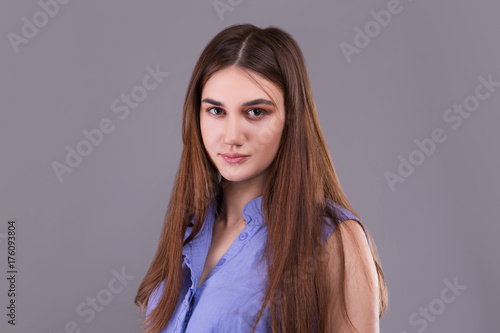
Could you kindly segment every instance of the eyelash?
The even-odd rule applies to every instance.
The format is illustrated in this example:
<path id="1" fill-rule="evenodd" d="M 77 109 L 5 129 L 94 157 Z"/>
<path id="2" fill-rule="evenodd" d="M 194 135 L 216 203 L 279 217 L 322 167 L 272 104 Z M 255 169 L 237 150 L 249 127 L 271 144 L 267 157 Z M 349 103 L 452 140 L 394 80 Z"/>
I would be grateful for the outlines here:
<path id="1" fill-rule="evenodd" d="M 253 111 L 257 110 L 261 112 L 261 115 L 257 116 L 253 116 L 250 118 L 258 119 L 263 118 L 267 113 L 268 112 L 264 110 L 259 108 L 253 108 L 248 110 L 249 111 Z M 213 107 L 209 108 L 205 111 L 207 112 L 213 116 L 218 117 L 218 115 L 216 115 L 210 112 L 212 109 L 217 109 L 221 110 L 220 108 L 216 107 Z"/>

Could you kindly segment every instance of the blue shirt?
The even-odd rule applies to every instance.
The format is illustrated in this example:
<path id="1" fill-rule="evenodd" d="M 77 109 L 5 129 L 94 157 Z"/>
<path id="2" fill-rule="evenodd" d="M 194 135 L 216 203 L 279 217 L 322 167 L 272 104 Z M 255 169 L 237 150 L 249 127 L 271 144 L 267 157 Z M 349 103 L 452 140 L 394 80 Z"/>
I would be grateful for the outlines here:
<path id="1" fill-rule="evenodd" d="M 182 265 L 183 279 L 181 291 L 176 308 L 167 325 L 163 328 L 162 333 L 195 333 L 214 332 L 218 333 L 251 332 L 264 298 L 267 273 L 267 268 L 264 259 L 261 264 L 257 262 L 264 250 L 267 234 L 267 228 L 263 221 L 261 210 L 262 195 L 250 201 L 244 206 L 243 215 L 247 224 L 201 285 L 197 288 L 211 243 L 215 210 L 214 205 L 210 205 L 205 224 L 196 237 L 184 246 L 182 252 L 183 261 Z M 146 309 L 146 317 L 156 307 L 163 292 L 164 280 L 151 294 Z M 259 320 L 256 332 L 271 332 L 269 305 Z M 342 207 L 333 203 L 339 213 L 341 222 L 350 219 L 358 221 L 364 229 L 363 224 L 354 214 Z M 192 229 L 192 225 L 187 228 L 184 240 L 188 237 Z M 325 241 L 334 227 L 325 234 Z"/>

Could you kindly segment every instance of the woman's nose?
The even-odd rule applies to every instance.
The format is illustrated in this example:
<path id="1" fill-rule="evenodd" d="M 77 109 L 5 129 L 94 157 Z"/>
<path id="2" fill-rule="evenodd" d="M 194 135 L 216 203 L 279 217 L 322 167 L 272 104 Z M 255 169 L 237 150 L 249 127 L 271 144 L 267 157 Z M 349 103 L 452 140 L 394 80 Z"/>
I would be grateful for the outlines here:
<path id="1" fill-rule="evenodd" d="M 243 119 L 239 116 L 228 116 L 226 119 L 224 131 L 226 131 L 224 135 L 226 144 L 239 145 L 243 144 L 244 138 L 244 128 Z"/>

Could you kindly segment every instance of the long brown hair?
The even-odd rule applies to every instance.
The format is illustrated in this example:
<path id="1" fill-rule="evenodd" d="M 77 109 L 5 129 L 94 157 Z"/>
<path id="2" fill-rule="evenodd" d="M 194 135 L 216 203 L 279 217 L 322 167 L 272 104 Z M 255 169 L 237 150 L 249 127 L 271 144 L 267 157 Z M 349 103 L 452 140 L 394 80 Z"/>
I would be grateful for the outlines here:
<path id="1" fill-rule="evenodd" d="M 343 193 L 320 127 L 303 56 L 297 43 L 288 33 L 277 27 L 259 28 L 249 23 L 228 27 L 216 35 L 205 48 L 194 68 L 184 100 L 182 130 L 183 150 L 171 197 L 167 209 L 156 254 L 135 298 L 135 303 L 144 311 L 152 291 L 165 279 L 165 287 L 159 303 L 142 324 L 146 332 L 160 332 L 174 312 L 180 293 L 182 278 L 182 248 L 201 231 L 210 202 L 217 202 L 218 172 L 203 145 L 200 128 L 201 89 L 213 74 L 229 66 L 235 66 L 249 73 L 260 75 L 275 84 L 284 93 L 285 121 L 280 144 L 275 158 L 269 167 L 267 179 L 262 196 L 262 215 L 267 227 L 267 240 L 263 255 L 266 259 L 268 284 L 263 303 L 253 328 L 253 333 L 265 308 L 269 305 L 273 332 L 324 332 L 327 322 L 330 286 L 325 265 L 318 265 L 319 249 L 323 246 L 322 233 L 325 215 L 336 226 L 340 225 L 338 215 L 328 202 L 333 202 L 349 210 L 361 220 Z M 387 306 L 387 293 L 385 280 L 375 245 L 369 231 L 365 228 L 378 277 L 380 319 Z M 345 261 L 340 228 L 335 228 L 342 264 L 341 281 L 345 279 Z M 334 291 L 340 296 L 343 313 L 347 316 L 344 284 L 340 283 Z M 189 222 L 193 219 L 192 233 L 184 241 L 184 236 Z"/>

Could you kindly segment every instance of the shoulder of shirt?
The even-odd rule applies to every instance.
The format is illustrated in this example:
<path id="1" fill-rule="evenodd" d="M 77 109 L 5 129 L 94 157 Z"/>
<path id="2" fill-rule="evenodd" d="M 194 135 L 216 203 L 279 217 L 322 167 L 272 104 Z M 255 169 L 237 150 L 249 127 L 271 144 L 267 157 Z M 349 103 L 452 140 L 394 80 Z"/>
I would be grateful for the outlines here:
<path id="1" fill-rule="evenodd" d="M 335 211 L 338 218 L 339 218 L 340 222 L 342 222 L 349 219 L 355 220 L 361 223 L 361 222 L 357 216 L 355 215 L 350 211 L 344 207 L 334 202 L 330 201 L 329 202 L 330 206 L 333 207 Z"/>
<path id="2" fill-rule="evenodd" d="M 344 207 L 334 202 L 329 200 L 328 202 L 333 208 L 337 217 L 338 217 L 340 223 L 345 221 L 352 220 L 357 221 L 362 228 L 369 243 L 369 239 L 367 234 L 366 229 L 362 221 L 355 215 L 350 211 Z M 331 232 L 335 229 L 335 225 L 330 222 L 331 228 L 332 228 Z"/>

